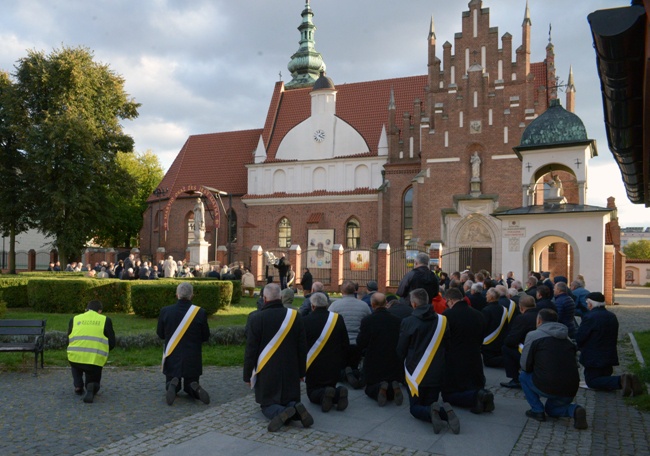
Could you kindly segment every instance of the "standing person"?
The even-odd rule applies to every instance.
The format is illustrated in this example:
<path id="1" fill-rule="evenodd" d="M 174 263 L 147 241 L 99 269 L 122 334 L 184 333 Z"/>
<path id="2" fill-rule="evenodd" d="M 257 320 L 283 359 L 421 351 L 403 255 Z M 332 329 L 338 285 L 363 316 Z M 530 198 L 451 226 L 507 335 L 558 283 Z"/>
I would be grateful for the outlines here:
<path id="1" fill-rule="evenodd" d="M 421 252 L 416 255 L 414 262 L 414 269 L 408 272 L 403 278 L 400 283 L 396 294 L 401 297 L 406 298 L 413 289 L 423 288 L 427 293 L 430 301 L 439 294 L 439 282 L 438 278 L 429 268 L 430 257 L 425 253 Z"/>
<path id="2" fill-rule="evenodd" d="M 116 341 L 111 319 L 102 314 L 102 303 L 98 301 L 90 301 L 86 307 L 85 313 L 75 316 L 70 320 L 68 328 L 68 340 L 67 355 L 72 374 L 75 394 L 83 395 L 85 385 L 86 391 L 83 401 L 87 403 L 92 403 L 95 395 L 100 389 L 102 370 L 107 361 L 109 351 L 115 347 Z"/>
<path id="3" fill-rule="evenodd" d="M 442 314 L 447 318 L 450 338 L 445 355 L 445 373 L 442 393 L 443 399 L 453 405 L 470 408 L 471 412 L 477 414 L 494 411 L 494 394 L 485 388 L 485 379 L 481 355 L 481 350 L 486 323 L 484 315 L 479 311 L 469 306 L 463 298 L 462 292 L 455 288 L 451 288 L 444 294 L 449 308 Z"/>
<path id="4" fill-rule="evenodd" d="M 527 401 L 532 408 L 525 413 L 527 417 L 540 421 L 545 421 L 547 414 L 552 417 L 573 417 L 575 429 L 587 429 L 586 411 L 583 407 L 572 402 L 578 390 L 579 384 L 579 374 L 576 359 L 576 347 L 568 337 L 568 327 L 558 322 L 557 313 L 550 309 L 541 309 L 537 317 L 537 329 L 527 334 L 521 357 L 521 365 L 520 382 Z M 542 404 L 540 397 L 547 398 L 546 403 Z"/>
<path id="5" fill-rule="evenodd" d="M 401 324 L 397 352 L 400 358 L 404 360 L 405 376 L 409 391 L 410 413 L 417 419 L 432 423 L 434 433 L 438 435 L 447 425 L 457 435 L 460 431 L 460 423 L 449 403 L 438 404 L 438 400 L 443 384 L 443 376 L 445 365 L 445 352 L 449 342 L 449 331 L 446 317 L 435 313 L 431 305 L 426 290 L 421 288 L 410 291 L 410 302 L 414 309 L 412 315 L 403 319 Z"/>
<path id="6" fill-rule="evenodd" d="M 280 284 L 281 289 L 285 289 L 287 286 L 287 274 L 290 266 L 285 254 L 283 252 L 274 267 L 278 269 Z"/>
<path id="7" fill-rule="evenodd" d="M 170 255 L 164 262 L 163 264 L 164 276 L 166 278 L 175 277 L 176 274 L 178 269 L 177 266 L 176 262 L 174 261 L 173 256 Z"/>
<path id="8" fill-rule="evenodd" d="M 350 348 L 348 352 L 348 358 L 344 374 L 348 382 L 355 389 L 363 388 L 363 382 L 360 378 L 358 367 L 361 360 L 361 353 L 357 346 L 357 338 L 362 319 L 371 313 L 370 309 L 366 303 L 354 297 L 355 291 L 355 284 L 349 280 L 342 282 L 341 289 L 342 298 L 334 301 L 329 308 L 330 312 L 335 312 L 341 315 L 344 319 L 345 325 L 349 336 Z"/>
<path id="9" fill-rule="evenodd" d="M 384 294 L 376 292 L 371 295 L 372 314 L 364 318 L 361 322 L 359 333 L 356 340 L 358 349 L 364 354 L 363 377 L 366 383 L 365 393 L 369 397 L 377 401 L 380 407 L 386 405 L 387 401 L 394 400 L 396 405 L 401 405 L 403 401 L 403 395 L 400 383 L 404 378 L 402 362 L 397 355 L 397 345 L 399 338 L 401 319 L 389 313 L 386 306 L 386 298 Z"/>
<path id="10" fill-rule="evenodd" d="M 643 393 L 641 381 L 636 375 L 625 373 L 619 376 L 612 375 L 614 366 L 619 365 L 617 350 L 618 332 L 619 325 L 616 315 L 606 309 L 604 294 L 597 292 L 587 294 L 586 301 L 588 308 L 588 312 L 584 314 L 576 336 L 576 340 L 580 354 L 580 362 L 584 367 L 585 382 L 589 388 L 608 391 L 622 389 L 623 396 L 636 396 Z"/>
<path id="11" fill-rule="evenodd" d="M 329 302 L 326 295 L 317 292 L 312 298 L 311 302 L 312 312 L 304 320 L 307 347 L 309 348 L 306 367 L 306 379 L 307 393 L 311 402 L 320 405 L 323 412 L 328 412 L 335 404 L 340 412 L 348 407 L 348 391 L 346 387 L 337 385 L 341 370 L 345 367 L 349 345 L 349 340 L 343 317 L 333 312 L 328 311 Z"/>
<path id="12" fill-rule="evenodd" d="M 166 377 L 166 400 L 168 405 L 172 405 L 181 387 L 180 380 L 183 379 L 183 389 L 190 396 L 208 405 L 210 401 L 209 394 L 199 385 L 199 378 L 202 373 L 202 344 L 209 340 L 209 330 L 206 311 L 201 308 L 192 304 L 193 288 L 191 284 L 186 281 L 177 286 L 176 296 L 178 300 L 176 304 L 162 308 L 160 312 L 157 329 L 157 335 L 165 341 L 165 350 L 163 358 L 163 373 Z"/>
<path id="13" fill-rule="evenodd" d="M 271 432 L 277 431 L 290 420 L 300 420 L 304 428 L 313 425 L 313 418 L 301 402 L 300 381 L 305 378 L 307 351 L 305 333 L 302 318 L 296 310 L 285 308 L 280 298 L 281 291 L 278 284 L 270 283 L 264 287 L 263 295 L 264 303 L 262 308 L 249 314 L 246 327 L 246 344 L 243 373 L 243 380 L 255 390 L 256 402 L 261 405 L 262 412 L 270 421 L 267 429 Z"/>
<path id="14" fill-rule="evenodd" d="M 303 296 L 304 296 L 312 291 L 311 290 L 313 282 L 313 277 L 308 268 L 305 268 L 305 272 L 301 278 L 301 284 L 303 291 Z"/>

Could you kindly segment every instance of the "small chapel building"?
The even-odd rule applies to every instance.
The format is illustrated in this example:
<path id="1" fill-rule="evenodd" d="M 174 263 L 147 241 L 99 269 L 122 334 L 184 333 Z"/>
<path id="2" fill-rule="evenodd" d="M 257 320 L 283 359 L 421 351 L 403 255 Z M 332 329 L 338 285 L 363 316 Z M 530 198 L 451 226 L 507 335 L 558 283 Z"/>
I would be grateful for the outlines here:
<path id="1" fill-rule="evenodd" d="M 513 271 L 519 279 L 531 270 L 545 270 L 571 278 L 583 273 L 592 291 L 602 290 L 607 225 L 615 211 L 586 205 L 587 161 L 597 153 L 595 142 L 588 139 L 582 123 L 575 114 L 575 88 L 572 70 L 566 85 L 565 109 L 559 104 L 554 47 L 549 37 L 543 62 L 531 62 L 531 13 L 526 4 L 519 37 L 514 44 L 512 35 L 490 25 L 490 13 L 481 0 L 471 0 L 461 15 L 461 30 L 440 46 L 432 17 L 427 35 L 428 47 L 421 75 L 337 85 L 326 73 L 323 57 L 316 50 L 312 7 L 307 0 L 301 15 L 300 46 L 288 65 L 292 81 L 275 83 L 264 126 L 252 130 L 190 135 L 159 186 L 168 193 L 150 198 L 141 233 L 141 252 L 184 259 L 193 237 L 193 210 L 196 193 L 212 192 L 210 204 L 206 204 L 205 235 L 210 259 L 250 264 L 257 248 L 277 254 L 299 248 L 304 255 L 294 270 L 331 268 L 331 251 L 345 251 L 365 265 L 369 281 L 377 278 L 376 250 L 390 245 L 392 269 L 400 271 L 385 285 L 393 287 L 407 268 L 410 251 L 436 251 L 434 260 L 444 270 L 485 269 L 494 273 Z"/>

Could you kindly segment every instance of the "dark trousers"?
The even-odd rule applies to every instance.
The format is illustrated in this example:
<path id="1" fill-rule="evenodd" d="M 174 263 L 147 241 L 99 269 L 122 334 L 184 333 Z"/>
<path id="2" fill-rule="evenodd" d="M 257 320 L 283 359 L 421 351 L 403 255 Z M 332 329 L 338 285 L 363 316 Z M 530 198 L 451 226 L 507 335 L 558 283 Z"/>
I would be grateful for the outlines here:
<path id="1" fill-rule="evenodd" d="M 374 384 L 365 386 L 365 392 L 367 396 L 375 400 L 377 400 L 380 389 L 381 382 Z M 389 401 L 394 399 L 394 391 L 391 384 L 391 381 L 387 381 L 388 385 L 386 392 L 386 397 Z"/>
<path id="2" fill-rule="evenodd" d="M 612 376 L 613 368 L 611 367 L 604 367 L 600 368 L 594 367 L 585 367 L 584 370 L 585 382 L 589 388 L 600 390 L 611 391 L 621 389 L 621 385 L 620 376 Z"/>
<path id="3" fill-rule="evenodd" d="M 483 351 L 483 362 L 486 367 L 503 368 L 504 366 L 504 361 L 502 353 L 498 353 L 487 351 Z"/>
<path id="4" fill-rule="evenodd" d="M 182 381 L 183 385 L 183 390 L 189 395 L 197 399 L 200 397 L 193 391 L 190 386 L 192 382 L 199 382 L 199 377 L 183 377 Z M 171 381 L 174 377 L 170 376 L 166 376 L 166 389 L 168 388 Z M 181 383 L 180 381 L 176 389 L 177 394 L 181 389 Z"/>
<path id="5" fill-rule="evenodd" d="M 518 381 L 521 355 L 518 349 L 514 348 L 508 347 L 504 345 L 502 348 L 503 358 L 503 363 L 505 368 L 506 376 L 517 381 Z"/>
<path id="6" fill-rule="evenodd" d="M 295 400 L 283 405 L 281 404 L 273 404 L 266 406 L 261 406 L 262 413 L 270 420 L 284 411 L 286 408 L 295 406 L 297 402 Z M 300 416 L 296 413 L 292 418 L 292 420 L 298 420 Z"/>
<path id="7" fill-rule="evenodd" d="M 431 387 L 420 387 L 418 391 L 418 396 L 412 396 L 409 388 L 409 392 L 410 412 L 413 417 L 422 421 L 431 422 L 431 405 L 438 400 L 440 393 L 440 389 Z M 440 409 L 440 418 L 447 421 L 447 415 L 444 409 Z"/>
<path id="8" fill-rule="evenodd" d="M 79 388 L 87 387 L 88 383 L 94 383 L 96 393 L 99 389 L 102 373 L 102 366 L 87 364 L 69 362 L 72 374 L 74 387 Z M 85 376 L 85 382 L 84 379 L 84 374 Z"/>
<path id="9" fill-rule="evenodd" d="M 335 389 L 335 395 L 333 399 L 333 404 L 338 404 L 340 396 L 341 387 L 336 387 L 336 384 L 314 388 L 307 388 L 307 394 L 309 399 L 311 403 L 317 404 L 321 405 L 326 388 L 331 387 Z"/>
<path id="10" fill-rule="evenodd" d="M 477 396 L 479 389 L 470 389 L 472 390 L 463 391 L 442 393 L 443 400 L 450 403 L 452 405 L 470 408 L 476 406 Z"/>

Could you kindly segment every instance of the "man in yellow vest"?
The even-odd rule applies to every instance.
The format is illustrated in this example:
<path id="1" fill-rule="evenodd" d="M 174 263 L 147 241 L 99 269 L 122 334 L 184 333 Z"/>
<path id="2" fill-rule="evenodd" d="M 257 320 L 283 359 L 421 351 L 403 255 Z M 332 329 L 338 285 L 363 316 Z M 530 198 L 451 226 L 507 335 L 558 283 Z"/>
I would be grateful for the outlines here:
<path id="1" fill-rule="evenodd" d="M 98 301 L 89 301 L 85 313 L 73 317 L 70 321 L 68 331 L 68 344 L 67 353 L 72 372 L 75 394 L 83 395 L 85 385 L 86 393 L 82 401 L 88 403 L 93 403 L 94 395 L 99 391 L 103 366 L 106 364 L 109 352 L 115 347 L 115 335 L 111 319 L 102 314 L 102 303 Z"/>

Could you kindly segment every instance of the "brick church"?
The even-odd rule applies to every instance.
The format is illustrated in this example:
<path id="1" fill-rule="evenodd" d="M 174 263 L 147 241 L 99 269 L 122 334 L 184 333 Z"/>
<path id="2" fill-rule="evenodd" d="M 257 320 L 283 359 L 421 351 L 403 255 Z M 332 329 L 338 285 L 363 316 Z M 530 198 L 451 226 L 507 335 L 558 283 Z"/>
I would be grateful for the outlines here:
<path id="1" fill-rule="evenodd" d="M 303 252 L 311 248 L 370 249 L 386 243 L 394 249 L 428 250 L 431 245 L 440 246 L 442 269 L 452 271 L 467 267 L 505 273 L 512 268 L 503 262 L 502 223 L 494 214 L 543 200 L 556 178 L 561 179 L 566 202 L 584 205 L 583 191 L 586 184 L 569 165 L 532 170 L 531 181 L 523 184 L 520 177 L 526 165 L 515 151 L 527 126 L 545 112 L 558 95 L 553 43 L 542 43 L 547 53 L 542 62 L 531 62 L 531 15 L 527 5 L 517 38 L 490 25 L 490 13 L 480 0 L 471 0 L 461 16 L 461 29 L 451 42 L 440 42 L 432 16 L 429 30 L 422 33 L 428 39 L 428 53 L 422 56 L 423 75 L 339 85 L 326 75 L 324 58 L 315 48 L 313 12 L 307 0 L 299 27 L 300 46 L 290 59 L 291 81 L 275 83 L 264 126 L 252 130 L 190 135 L 159 186 L 164 191 L 150 197 L 141 234 L 141 253 L 185 259 L 188 243 L 193 241 L 193 208 L 198 194 L 205 202 L 206 241 L 210 243 L 209 258 L 249 263 L 254 245 L 279 254 L 300 245 Z M 567 243 L 549 244 L 536 266 L 569 276 L 566 264 L 572 250 Z M 567 113 L 574 112 L 575 89 L 571 72 L 564 88 Z M 327 267 L 312 256 L 301 267 Z M 551 264 L 554 256 L 561 258 L 557 266 Z M 520 278 L 530 265 L 515 273 Z"/>

